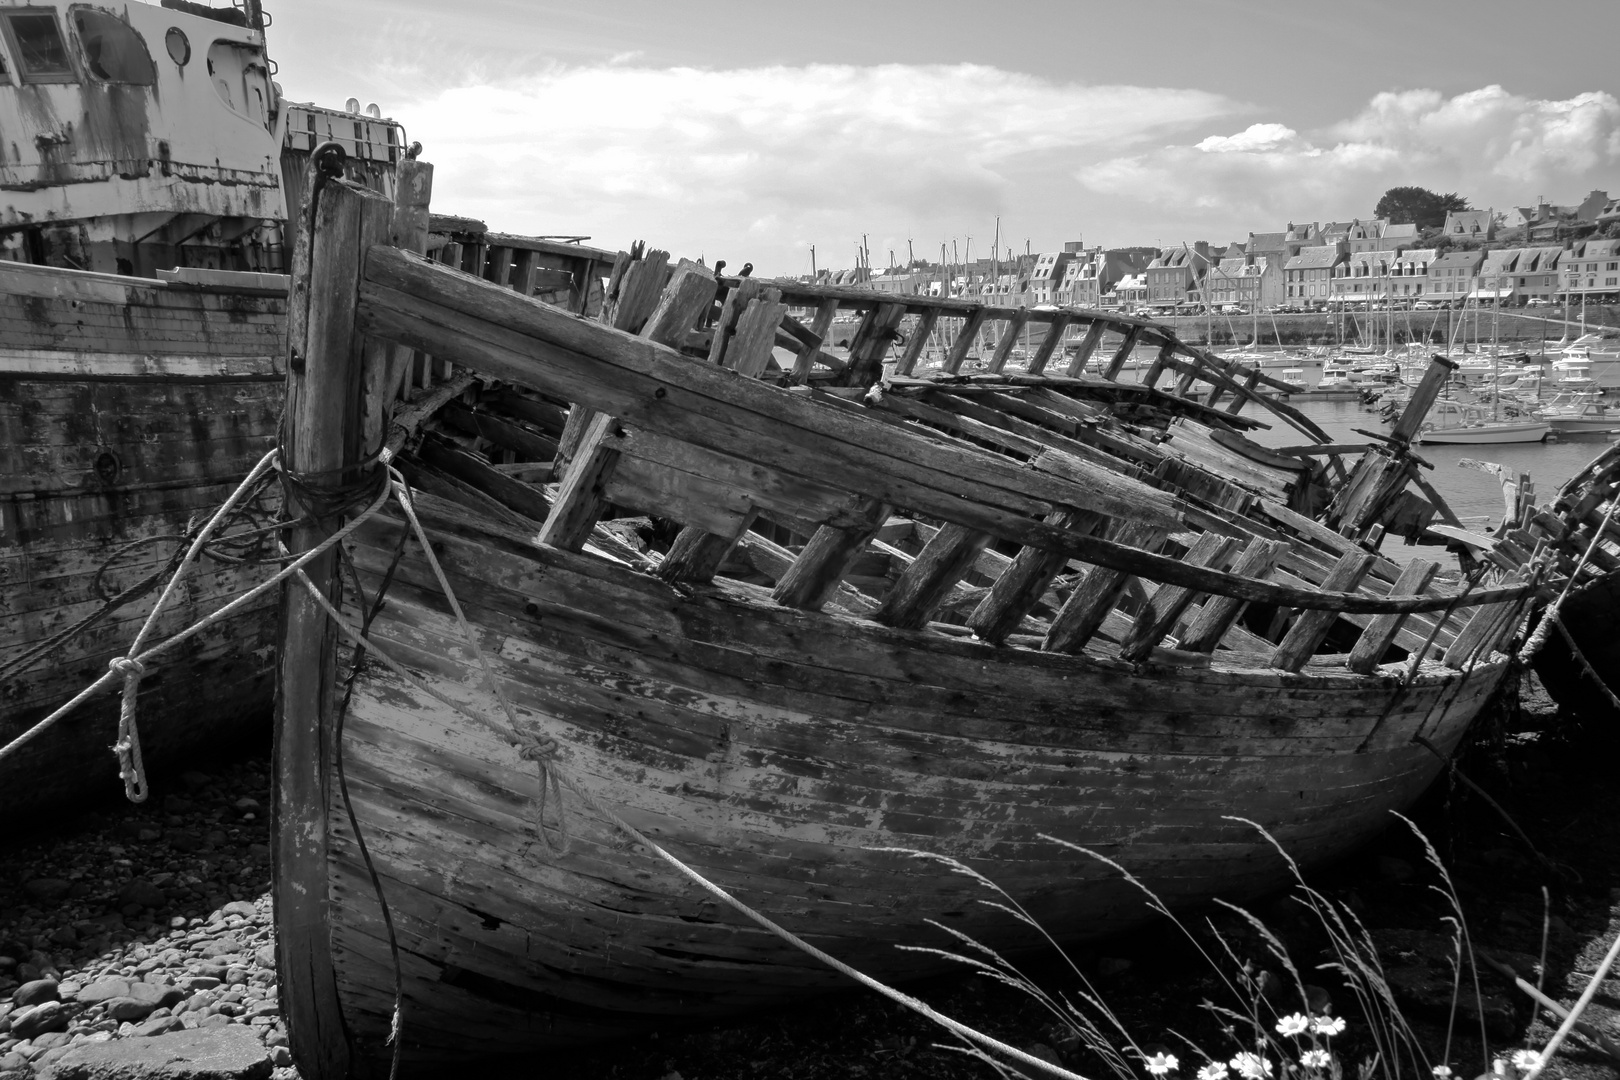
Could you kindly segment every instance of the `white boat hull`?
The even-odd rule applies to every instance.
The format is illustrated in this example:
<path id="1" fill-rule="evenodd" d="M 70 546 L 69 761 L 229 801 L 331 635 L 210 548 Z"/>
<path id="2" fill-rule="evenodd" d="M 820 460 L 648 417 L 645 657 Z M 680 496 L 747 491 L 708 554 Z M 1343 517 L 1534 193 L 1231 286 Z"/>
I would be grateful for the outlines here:
<path id="1" fill-rule="evenodd" d="M 1523 423 L 1492 423 L 1473 426 L 1437 429 L 1421 432 L 1416 440 L 1420 444 L 1453 444 L 1464 445 L 1531 443 L 1544 441 L 1551 429 L 1546 422 L 1527 422 Z"/>

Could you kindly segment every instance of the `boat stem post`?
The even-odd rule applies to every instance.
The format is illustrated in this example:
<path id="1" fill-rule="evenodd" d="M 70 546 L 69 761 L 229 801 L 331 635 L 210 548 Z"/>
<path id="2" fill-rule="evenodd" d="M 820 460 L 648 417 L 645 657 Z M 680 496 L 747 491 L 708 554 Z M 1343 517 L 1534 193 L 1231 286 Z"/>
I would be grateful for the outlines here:
<path id="1" fill-rule="evenodd" d="M 274 894 L 280 1002 L 297 1068 L 309 1080 L 340 1080 L 350 1074 L 351 1050 L 339 1003 L 332 957 L 327 821 L 335 774 L 337 687 L 337 634 L 323 610 L 295 578 L 283 587 L 280 613 L 282 646 L 278 657 L 275 732 Z M 291 304 L 307 313 L 290 334 L 283 469 L 300 480 L 286 484 L 287 505 L 300 524 L 289 530 L 289 550 L 296 555 L 317 546 L 342 524 L 343 505 L 309 505 L 311 489 L 325 493 L 355 489 L 363 479 L 359 467 L 366 458 L 366 410 L 367 362 L 387 364 L 389 349 L 369 347 L 355 325 L 361 269 L 369 246 L 388 243 L 392 205 L 387 199 L 332 178 L 319 187 L 308 233 L 298 241 L 308 259 L 296 262 Z M 335 604 L 341 604 L 337 552 L 330 550 L 306 566 L 307 577 Z"/>

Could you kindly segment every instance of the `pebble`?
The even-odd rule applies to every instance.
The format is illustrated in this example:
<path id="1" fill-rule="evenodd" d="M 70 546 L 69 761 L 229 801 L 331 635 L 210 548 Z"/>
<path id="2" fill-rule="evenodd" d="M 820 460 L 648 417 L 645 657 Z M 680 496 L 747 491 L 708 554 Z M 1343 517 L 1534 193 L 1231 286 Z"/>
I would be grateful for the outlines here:
<path id="1" fill-rule="evenodd" d="M 254 760 L 172 779 L 153 776 L 154 797 L 142 806 L 112 805 L 104 813 L 64 819 L 67 832 L 0 847 L 0 1078 L 99 1076 L 83 1061 L 85 1052 L 140 1055 L 144 1046 L 183 1037 L 221 1050 L 237 1077 L 292 1077 L 287 1039 L 275 997 L 275 950 L 269 899 L 267 825 L 259 809 L 269 797 L 266 763 Z"/>

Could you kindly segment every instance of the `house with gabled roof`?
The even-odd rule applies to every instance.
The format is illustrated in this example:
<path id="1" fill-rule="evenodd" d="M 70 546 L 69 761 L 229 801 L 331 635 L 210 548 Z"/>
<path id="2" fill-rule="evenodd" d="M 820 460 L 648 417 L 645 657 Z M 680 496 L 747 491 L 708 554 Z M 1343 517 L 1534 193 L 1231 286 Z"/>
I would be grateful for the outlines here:
<path id="1" fill-rule="evenodd" d="M 1443 234 L 1450 240 L 1492 241 L 1495 236 L 1494 212 L 1490 209 L 1484 210 L 1449 211 L 1443 226 Z"/>
<path id="2" fill-rule="evenodd" d="M 1370 306 L 1387 298 L 1390 269 L 1395 257 L 1392 253 L 1372 250 L 1358 252 L 1352 251 L 1346 261 L 1337 266 L 1331 280 L 1332 288 L 1331 300 L 1337 304 Z"/>
<path id="3" fill-rule="evenodd" d="M 1478 285 L 1469 295 L 1470 299 L 1507 306 L 1517 301 L 1517 268 L 1525 249 L 1513 248 L 1488 251 L 1480 267 Z"/>
<path id="4" fill-rule="evenodd" d="M 1297 254 L 1288 259 L 1283 268 L 1283 303 L 1289 306 L 1318 308 L 1326 305 L 1331 296 L 1331 284 L 1336 268 L 1349 258 L 1343 243 L 1302 248 Z"/>
<path id="5" fill-rule="evenodd" d="M 1201 299 L 1199 293 L 1211 264 L 1210 244 L 1202 240 L 1194 244 L 1164 249 L 1145 271 L 1148 289 L 1147 303 L 1152 307 L 1171 308 L 1187 302 L 1191 299 Z"/>
<path id="6" fill-rule="evenodd" d="M 1620 239 L 1584 240 L 1573 245 L 1560 262 L 1565 290 L 1571 300 L 1620 299 Z"/>
<path id="7" fill-rule="evenodd" d="M 1477 286 L 1477 277 L 1484 260 L 1484 253 L 1477 251 L 1457 250 L 1445 252 L 1432 261 L 1429 267 L 1427 296 L 1431 300 L 1461 304 Z"/>
<path id="8" fill-rule="evenodd" d="M 1069 263 L 1065 271 L 1056 302 L 1062 305 L 1095 308 L 1103 306 L 1105 296 L 1124 278 L 1132 274 L 1141 274 L 1152 260 L 1147 250 L 1138 248 L 1093 251 Z"/>
<path id="9" fill-rule="evenodd" d="M 1427 283 L 1429 266 L 1438 256 L 1438 250 L 1433 248 L 1408 248 L 1398 253 L 1391 265 L 1388 290 L 1390 297 L 1409 304 L 1423 298 Z"/>
<path id="10" fill-rule="evenodd" d="M 1066 268 L 1079 257 L 1077 253 L 1069 251 L 1039 253 L 1036 257 L 1028 278 L 1029 304 L 1055 304 Z"/>

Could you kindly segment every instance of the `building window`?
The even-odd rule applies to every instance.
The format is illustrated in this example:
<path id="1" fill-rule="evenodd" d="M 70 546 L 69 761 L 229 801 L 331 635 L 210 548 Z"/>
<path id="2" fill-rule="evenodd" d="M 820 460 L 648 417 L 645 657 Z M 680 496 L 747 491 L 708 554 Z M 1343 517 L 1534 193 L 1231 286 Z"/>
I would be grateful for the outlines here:
<path id="1" fill-rule="evenodd" d="M 60 83 L 77 81 L 53 9 L 25 9 L 26 13 L 7 14 L 4 24 L 12 51 L 17 60 L 22 83 Z"/>

